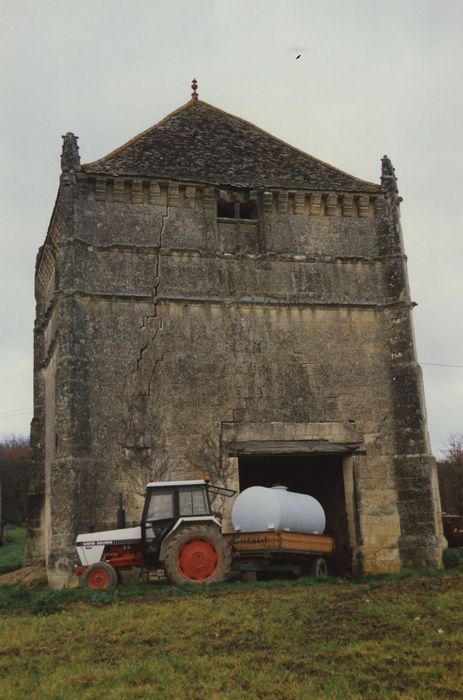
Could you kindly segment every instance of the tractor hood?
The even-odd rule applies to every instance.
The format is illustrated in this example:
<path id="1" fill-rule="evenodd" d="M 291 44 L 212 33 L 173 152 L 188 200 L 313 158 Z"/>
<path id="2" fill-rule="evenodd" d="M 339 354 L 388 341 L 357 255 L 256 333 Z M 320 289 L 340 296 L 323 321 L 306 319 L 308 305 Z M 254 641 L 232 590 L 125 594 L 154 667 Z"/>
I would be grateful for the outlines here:
<path id="1" fill-rule="evenodd" d="M 82 566 L 89 566 L 102 560 L 105 548 L 112 545 L 135 545 L 141 543 L 141 526 L 128 528 L 80 534 L 76 539 L 77 559 Z"/>
<path id="2" fill-rule="evenodd" d="M 96 532 L 92 532 L 78 535 L 76 539 L 76 546 L 83 546 L 87 547 L 104 545 L 133 544 L 141 542 L 141 529 L 140 525 L 135 527 Z"/>

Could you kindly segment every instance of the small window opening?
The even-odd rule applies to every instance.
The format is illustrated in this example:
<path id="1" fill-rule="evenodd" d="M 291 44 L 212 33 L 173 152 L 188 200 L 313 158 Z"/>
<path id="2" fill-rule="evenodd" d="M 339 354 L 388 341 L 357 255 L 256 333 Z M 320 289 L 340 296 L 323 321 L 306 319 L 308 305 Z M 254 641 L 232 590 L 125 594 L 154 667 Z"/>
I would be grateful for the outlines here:
<path id="1" fill-rule="evenodd" d="M 242 219 L 257 219 L 257 213 L 256 206 L 254 202 L 240 202 L 239 217 Z"/>
<path id="2" fill-rule="evenodd" d="M 220 218 L 228 218 L 232 219 L 235 218 L 235 208 L 233 202 L 226 202 L 220 199 L 217 204 L 217 216 Z"/>

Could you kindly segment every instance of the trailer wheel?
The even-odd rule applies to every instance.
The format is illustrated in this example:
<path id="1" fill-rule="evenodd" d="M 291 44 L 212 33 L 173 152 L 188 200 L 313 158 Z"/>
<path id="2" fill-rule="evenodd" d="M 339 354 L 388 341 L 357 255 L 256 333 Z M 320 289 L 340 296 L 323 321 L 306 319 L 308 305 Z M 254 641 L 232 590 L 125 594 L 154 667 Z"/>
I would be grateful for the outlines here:
<path id="1" fill-rule="evenodd" d="M 217 528 L 205 525 L 200 525 L 184 528 L 177 533 L 173 534 L 167 543 L 164 556 L 164 566 L 169 579 L 174 585 L 185 584 L 217 583 L 225 580 L 231 569 L 231 550 Z"/>
<path id="2" fill-rule="evenodd" d="M 82 579 L 82 586 L 90 589 L 99 590 L 107 589 L 118 584 L 118 579 L 116 571 L 111 565 L 106 562 L 99 562 L 89 566 Z"/>
<path id="3" fill-rule="evenodd" d="M 326 562 L 322 557 L 317 557 L 312 560 L 310 567 L 310 572 L 312 576 L 316 578 L 323 579 L 327 578 L 328 574 L 328 570 Z"/>

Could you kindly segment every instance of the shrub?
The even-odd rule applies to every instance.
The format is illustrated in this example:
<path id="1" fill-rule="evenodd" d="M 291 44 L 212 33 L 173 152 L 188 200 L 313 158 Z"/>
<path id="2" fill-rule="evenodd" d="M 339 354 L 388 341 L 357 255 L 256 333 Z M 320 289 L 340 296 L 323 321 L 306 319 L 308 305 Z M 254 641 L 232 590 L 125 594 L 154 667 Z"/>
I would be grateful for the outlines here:
<path id="1" fill-rule="evenodd" d="M 446 569 L 455 568 L 459 567 L 460 559 L 460 555 L 457 549 L 451 549 L 449 548 L 443 551 L 443 562 Z"/>

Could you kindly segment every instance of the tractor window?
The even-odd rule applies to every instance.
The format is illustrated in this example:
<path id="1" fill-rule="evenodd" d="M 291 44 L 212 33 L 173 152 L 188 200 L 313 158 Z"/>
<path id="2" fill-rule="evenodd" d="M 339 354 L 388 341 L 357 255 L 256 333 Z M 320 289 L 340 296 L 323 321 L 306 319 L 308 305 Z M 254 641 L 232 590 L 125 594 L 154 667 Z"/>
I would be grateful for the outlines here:
<path id="1" fill-rule="evenodd" d="M 173 494 L 173 489 L 164 489 L 161 491 L 152 492 L 146 518 L 147 522 L 152 521 L 166 519 L 174 517 Z"/>
<path id="2" fill-rule="evenodd" d="M 179 492 L 179 512 L 180 516 L 202 515 L 209 514 L 208 506 L 205 489 L 201 486 L 196 488 L 188 487 L 180 487 Z"/>

